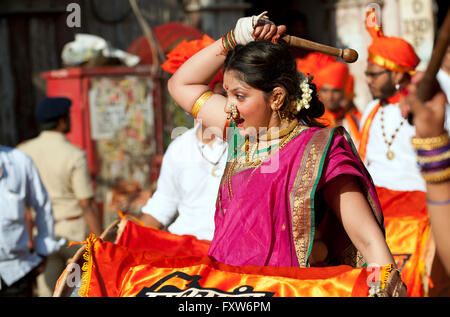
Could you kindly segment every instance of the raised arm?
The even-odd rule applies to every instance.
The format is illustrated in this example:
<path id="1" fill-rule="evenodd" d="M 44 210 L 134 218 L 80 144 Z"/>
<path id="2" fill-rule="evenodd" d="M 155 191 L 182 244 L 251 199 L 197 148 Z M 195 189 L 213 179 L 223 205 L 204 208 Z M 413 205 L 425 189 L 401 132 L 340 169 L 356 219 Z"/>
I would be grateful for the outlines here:
<path id="1" fill-rule="evenodd" d="M 448 132 L 445 128 L 446 110 L 446 97 L 442 91 L 437 92 L 429 101 L 424 103 L 416 96 L 417 86 L 422 78 L 422 73 L 413 77 L 412 82 L 408 87 L 401 104 L 404 117 L 409 112 L 413 114 L 413 119 L 416 130 L 416 136 L 413 140 L 417 153 L 418 163 L 421 169 L 422 175 L 426 182 L 427 207 L 433 236 L 435 240 L 437 251 L 449 277 L 450 275 L 450 248 L 448 243 L 450 240 L 450 165 L 449 161 L 450 155 L 450 140 Z"/>
<path id="2" fill-rule="evenodd" d="M 192 113 L 193 106 L 202 94 L 210 90 L 208 85 L 223 65 L 226 56 L 223 52 L 222 40 L 220 39 L 209 46 L 200 51 L 184 63 L 174 74 L 168 81 L 168 88 L 169 92 L 178 105 L 188 113 Z M 204 102 L 196 117 L 201 120 L 203 124 L 209 127 L 219 127 L 222 132 L 225 125 L 227 116 L 224 110 L 226 103 L 226 98 L 219 94 L 214 94 L 209 99 Z"/>
<path id="3" fill-rule="evenodd" d="M 203 95 L 210 90 L 208 85 L 217 73 L 223 66 L 228 50 L 233 49 L 235 45 L 240 44 L 244 45 L 254 40 L 277 40 L 285 30 L 284 26 L 277 27 L 265 17 L 264 12 L 258 16 L 248 17 L 239 19 L 234 29 L 212 44 L 197 53 L 184 63 L 174 74 L 168 81 L 168 88 L 169 92 L 178 105 L 186 111 L 192 114 L 198 119 L 207 127 L 213 127 L 215 132 L 222 138 L 227 118 L 226 110 L 227 102 L 227 98 L 217 93 Z"/>

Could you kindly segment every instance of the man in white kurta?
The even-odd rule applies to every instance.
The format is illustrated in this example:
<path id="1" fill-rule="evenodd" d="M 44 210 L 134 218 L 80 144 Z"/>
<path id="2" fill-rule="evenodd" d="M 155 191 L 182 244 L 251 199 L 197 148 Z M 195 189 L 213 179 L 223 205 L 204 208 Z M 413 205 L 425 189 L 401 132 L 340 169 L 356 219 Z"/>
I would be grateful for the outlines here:
<path id="1" fill-rule="evenodd" d="M 372 42 L 368 49 L 367 67 L 365 72 L 367 84 L 374 99 L 364 110 L 361 122 L 361 140 L 359 148 L 359 152 L 375 184 L 384 217 L 386 241 L 395 259 L 397 268 L 401 271 L 402 280 L 407 286 L 408 296 L 424 296 L 426 292 L 424 272 L 428 271 L 429 267 L 424 267 L 424 255 L 429 247 L 427 243 L 430 231 L 427 212 L 425 183 L 421 176 L 418 166 L 416 153 L 411 143 L 411 139 L 415 134 L 415 127 L 410 125 L 402 116 L 399 104 L 403 94 L 408 93 L 403 89 L 410 81 L 411 77 L 420 61 L 411 45 L 401 38 L 385 36 L 382 31 L 381 27 L 373 23 L 374 19 L 368 18 L 366 26 L 372 38 Z M 450 120 L 447 112 L 446 128 L 450 128 Z"/>
<path id="2" fill-rule="evenodd" d="M 198 122 L 194 127 L 176 138 L 169 146 L 164 156 L 157 184 L 157 190 L 142 209 L 141 221 L 148 225 L 153 225 L 160 228 L 166 227 L 169 232 L 180 235 L 193 235 L 202 240 L 212 240 L 214 232 L 214 217 L 216 200 L 221 178 L 225 168 L 227 156 L 227 143 L 216 137 L 210 138 L 211 134 L 204 131 Z"/>
<path id="3" fill-rule="evenodd" d="M 415 134 L 415 127 L 409 124 L 402 116 L 400 110 L 400 106 L 398 102 L 382 104 L 383 109 L 377 111 L 370 125 L 369 136 L 367 140 L 365 162 L 367 168 L 373 179 L 375 186 L 382 187 L 398 191 L 425 191 L 425 182 L 421 176 L 417 161 L 416 153 L 411 144 L 411 139 Z M 375 98 L 366 108 L 363 114 L 361 128 L 367 124 L 368 117 L 381 100 Z M 447 103 L 446 118 L 445 129 L 450 130 L 450 107 Z M 397 128 L 399 128 L 389 148 L 385 143 L 385 139 L 392 140 L 392 136 Z M 388 149 L 394 154 L 393 159 L 389 159 L 387 155 Z M 383 137 L 382 121 L 386 137 Z"/>

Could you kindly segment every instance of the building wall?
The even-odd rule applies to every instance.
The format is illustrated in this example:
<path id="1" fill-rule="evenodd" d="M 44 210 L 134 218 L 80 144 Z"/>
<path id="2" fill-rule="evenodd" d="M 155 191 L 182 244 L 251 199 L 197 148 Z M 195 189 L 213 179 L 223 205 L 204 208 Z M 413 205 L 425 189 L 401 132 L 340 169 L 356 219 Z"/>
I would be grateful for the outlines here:
<path id="1" fill-rule="evenodd" d="M 126 50 L 135 39 L 143 34 L 127 0 L 41 0 L 37 1 L 29 0 L 16 0 L 14 1 L 3 1 L 0 5 L 0 136 L 0 144 L 14 146 L 24 140 L 34 137 L 38 133 L 34 118 L 34 105 L 45 96 L 45 81 L 40 78 L 40 73 L 61 67 L 61 53 L 64 45 L 73 40 L 76 33 L 87 33 L 97 35 L 107 40 L 116 48 Z M 150 1 L 137 1 L 148 24 L 153 27 L 166 22 L 180 20 L 184 12 L 182 7 L 177 0 L 154 0 Z M 69 14 L 66 10 L 68 3 L 76 3 L 80 5 L 81 11 L 81 27 L 68 27 L 66 21 Z"/>

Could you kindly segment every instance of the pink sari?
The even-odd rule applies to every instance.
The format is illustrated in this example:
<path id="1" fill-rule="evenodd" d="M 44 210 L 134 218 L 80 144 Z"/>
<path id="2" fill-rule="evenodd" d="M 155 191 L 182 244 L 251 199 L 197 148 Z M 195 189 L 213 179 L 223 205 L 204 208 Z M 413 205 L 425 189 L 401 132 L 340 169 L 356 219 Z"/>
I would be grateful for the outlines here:
<path id="1" fill-rule="evenodd" d="M 240 266 L 248 265 L 265 266 L 292 267 L 325 266 L 347 264 L 355 267 L 364 265 L 363 258 L 353 245 L 333 211 L 329 209 L 321 195 L 323 186 L 337 176 L 345 174 L 354 175 L 359 179 L 362 190 L 381 228 L 384 233 L 383 218 L 380 206 L 372 180 L 360 159 L 344 128 L 310 128 L 302 131 L 278 151 L 277 155 L 272 154 L 266 161 L 256 168 L 241 167 L 235 170 L 228 180 L 230 161 L 227 166 L 219 189 L 215 217 L 215 232 L 208 254 L 217 261 L 231 265 Z M 327 258 L 317 263 L 310 263 L 310 255 L 317 241 L 326 246 Z M 274 160 L 278 159 L 278 167 L 274 173 L 263 173 Z"/>

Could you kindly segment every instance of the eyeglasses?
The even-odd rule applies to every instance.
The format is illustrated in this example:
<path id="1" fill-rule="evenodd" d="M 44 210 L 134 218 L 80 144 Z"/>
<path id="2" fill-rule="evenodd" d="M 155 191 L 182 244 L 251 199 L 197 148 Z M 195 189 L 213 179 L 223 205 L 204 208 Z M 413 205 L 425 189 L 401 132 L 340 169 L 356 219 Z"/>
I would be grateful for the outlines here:
<path id="1" fill-rule="evenodd" d="M 390 71 L 388 70 L 383 70 L 385 71 L 375 72 L 367 72 L 369 71 L 364 72 L 365 76 L 367 77 L 376 78 L 382 74 L 385 73 L 390 73 Z"/>

